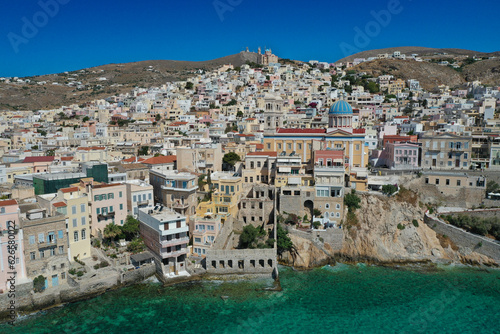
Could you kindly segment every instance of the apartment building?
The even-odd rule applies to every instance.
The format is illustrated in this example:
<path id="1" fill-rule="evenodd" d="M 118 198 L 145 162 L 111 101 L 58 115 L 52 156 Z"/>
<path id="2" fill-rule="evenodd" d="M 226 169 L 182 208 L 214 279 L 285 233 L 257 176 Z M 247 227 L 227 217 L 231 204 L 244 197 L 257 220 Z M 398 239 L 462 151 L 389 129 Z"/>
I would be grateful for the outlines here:
<path id="1" fill-rule="evenodd" d="M 105 227 L 109 224 L 113 223 L 117 225 L 123 225 L 126 219 L 127 213 L 127 205 L 126 186 L 123 184 L 92 184 L 87 185 L 86 190 L 89 197 L 91 222 L 91 232 L 93 236 L 101 236 Z"/>
<path id="2" fill-rule="evenodd" d="M 421 159 L 421 168 L 426 169 L 455 170 L 460 170 L 469 169 L 471 165 L 471 136 L 460 136 L 449 133 L 440 134 L 432 133 L 430 134 L 425 134 L 417 140 L 421 145 L 422 152 Z"/>
<path id="3" fill-rule="evenodd" d="M 140 233 L 148 249 L 153 255 L 157 267 L 164 276 L 177 275 L 181 272 L 185 271 L 186 265 L 186 258 L 188 251 L 187 247 L 189 242 L 188 232 L 189 228 L 186 222 L 186 217 L 176 212 L 162 206 L 157 206 L 154 210 L 139 209 L 138 218 L 140 222 Z"/>

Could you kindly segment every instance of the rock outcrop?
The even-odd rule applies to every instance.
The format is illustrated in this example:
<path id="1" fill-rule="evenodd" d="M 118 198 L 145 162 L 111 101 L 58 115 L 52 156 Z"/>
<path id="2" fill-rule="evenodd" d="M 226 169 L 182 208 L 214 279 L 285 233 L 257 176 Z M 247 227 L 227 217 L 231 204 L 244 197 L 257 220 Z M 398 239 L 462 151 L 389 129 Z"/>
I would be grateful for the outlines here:
<path id="1" fill-rule="evenodd" d="M 424 208 L 419 207 L 417 195 L 405 189 L 403 194 L 399 194 L 394 198 L 388 198 L 384 196 L 370 195 L 360 195 L 361 201 L 361 208 L 355 211 L 357 222 L 345 229 L 343 247 L 336 255 L 339 260 L 346 262 L 367 262 L 383 264 L 414 263 L 419 262 L 432 262 L 443 263 L 460 262 L 472 264 L 496 265 L 494 261 L 482 255 L 472 252 L 465 253 L 450 241 L 440 236 L 423 222 Z"/>
<path id="2" fill-rule="evenodd" d="M 284 253 L 279 261 L 282 264 L 292 266 L 299 269 L 307 269 L 334 263 L 334 252 L 331 246 L 327 242 L 320 245 L 293 233 L 290 233 L 289 236 L 295 247 L 296 252 L 292 253 L 288 252 Z"/>

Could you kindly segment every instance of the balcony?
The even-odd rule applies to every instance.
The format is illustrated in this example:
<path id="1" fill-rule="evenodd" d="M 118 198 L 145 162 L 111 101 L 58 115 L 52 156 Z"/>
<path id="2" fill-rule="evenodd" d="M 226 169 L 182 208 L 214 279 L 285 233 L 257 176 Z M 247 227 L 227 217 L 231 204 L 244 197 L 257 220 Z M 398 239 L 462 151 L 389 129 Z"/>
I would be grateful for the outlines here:
<path id="1" fill-rule="evenodd" d="M 115 216 L 115 211 L 111 212 L 102 213 L 97 215 L 98 220 L 100 220 L 105 219 L 103 220 L 110 218 L 114 218 Z"/>
<path id="2" fill-rule="evenodd" d="M 160 243 L 163 248 L 167 247 L 171 247 L 183 244 L 187 244 L 189 242 L 189 238 L 188 237 L 184 237 L 184 238 L 175 239 L 167 240 L 161 240 Z"/>
<path id="3" fill-rule="evenodd" d="M 165 252 L 167 251 L 162 249 L 161 255 L 162 259 L 168 258 L 177 257 L 181 255 L 186 255 L 187 253 L 187 249 L 185 248 L 178 251 L 168 252 Z"/>

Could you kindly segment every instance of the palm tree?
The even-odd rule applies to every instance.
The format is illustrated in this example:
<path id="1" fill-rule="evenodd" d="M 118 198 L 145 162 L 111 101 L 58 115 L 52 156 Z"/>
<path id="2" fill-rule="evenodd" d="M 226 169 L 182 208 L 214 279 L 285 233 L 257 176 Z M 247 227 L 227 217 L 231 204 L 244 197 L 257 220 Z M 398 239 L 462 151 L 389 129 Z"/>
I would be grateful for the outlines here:
<path id="1" fill-rule="evenodd" d="M 109 224 L 105 227 L 103 235 L 104 235 L 104 238 L 113 240 L 122 233 L 121 228 L 113 223 Z"/>

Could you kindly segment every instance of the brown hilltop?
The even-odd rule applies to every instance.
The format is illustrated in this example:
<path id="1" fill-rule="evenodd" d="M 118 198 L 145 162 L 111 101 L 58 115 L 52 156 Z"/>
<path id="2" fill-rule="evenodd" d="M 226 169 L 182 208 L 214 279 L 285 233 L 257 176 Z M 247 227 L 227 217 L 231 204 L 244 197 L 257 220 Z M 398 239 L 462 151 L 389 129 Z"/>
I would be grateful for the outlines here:
<path id="1" fill-rule="evenodd" d="M 411 60 L 398 60 L 381 59 L 363 63 L 351 68 L 360 72 L 365 72 L 375 77 L 382 75 L 388 74 L 404 80 L 413 79 L 418 80 L 423 88 L 427 90 L 431 90 L 437 86 L 444 84 L 453 87 L 459 86 L 465 82 L 463 76 L 455 70 L 447 66 L 442 66 L 434 63 L 422 62 L 418 62 Z"/>
<path id="2" fill-rule="evenodd" d="M 463 73 L 464 76 L 467 81 L 473 81 L 478 80 L 485 84 L 492 85 L 496 85 L 500 84 L 500 59 L 490 59 L 478 62 L 469 65 L 464 68 Z"/>
<path id="3" fill-rule="evenodd" d="M 27 110 L 46 109 L 59 107 L 63 105 L 78 104 L 127 92 L 134 87 L 149 87 L 162 85 L 169 81 L 184 80 L 192 75 L 197 70 L 211 70 L 226 64 L 231 64 L 238 67 L 248 62 L 257 62 L 257 53 L 242 52 L 237 54 L 206 61 L 153 60 L 119 64 L 111 64 L 63 73 L 27 77 L 33 82 L 47 81 L 46 85 L 39 85 L 35 83 L 25 84 L 0 83 L 0 110 L 12 110 L 16 109 Z M 69 87 L 64 85 L 71 77 L 88 87 L 80 91 L 74 87 Z M 101 85 L 103 88 L 97 89 L 97 85 Z M 54 81 L 61 85 L 53 85 Z M 106 77 L 105 81 L 98 80 Z"/>

